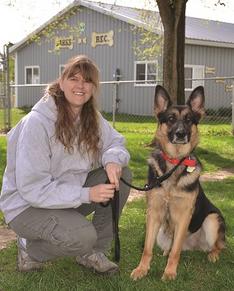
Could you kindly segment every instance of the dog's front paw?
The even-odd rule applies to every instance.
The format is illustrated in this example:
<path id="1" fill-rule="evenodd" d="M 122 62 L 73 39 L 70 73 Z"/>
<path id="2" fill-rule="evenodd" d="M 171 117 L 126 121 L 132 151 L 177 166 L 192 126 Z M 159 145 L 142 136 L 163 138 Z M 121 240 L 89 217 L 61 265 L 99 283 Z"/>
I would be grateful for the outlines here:
<path id="1" fill-rule="evenodd" d="M 173 271 L 164 271 L 164 273 L 161 279 L 164 281 L 175 280 L 175 279 L 177 275 L 177 273 Z"/>
<path id="2" fill-rule="evenodd" d="M 208 259 L 209 261 L 214 263 L 219 260 L 219 252 L 215 250 L 213 251 L 211 251 L 208 255 Z"/>
<path id="3" fill-rule="evenodd" d="M 133 280 L 137 280 L 142 278 L 143 277 L 147 275 L 148 271 L 148 269 L 144 268 L 138 266 L 137 268 L 133 270 L 130 276 Z"/>

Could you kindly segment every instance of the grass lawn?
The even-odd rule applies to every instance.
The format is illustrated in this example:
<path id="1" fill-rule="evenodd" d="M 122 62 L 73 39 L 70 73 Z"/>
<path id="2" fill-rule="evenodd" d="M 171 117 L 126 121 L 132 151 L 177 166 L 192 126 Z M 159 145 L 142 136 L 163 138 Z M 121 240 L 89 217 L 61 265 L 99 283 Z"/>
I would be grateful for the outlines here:
<path id="1" fill-rule="evenodd" d="M 87 270 L 77 266 L 73 258 L 60 259 L 51 263 L 47 263 L 42 271 L 22 274 L 16 270 L 16 263 L 17 251 L 15 243 L 0 252 L 0 290 L 8 291 L 23 290 L 28 291 L 32 290 L 49 291 L 71 291 L 76 290 L 80 291 L 111 290 L 135 291 L 146 290 L 168 290 L 172 291 L 182 290 L 186 291 L 195 290 L 210 290 L 215 291 L 234 290 L 233 280 L 234 276 L 234 202 L 233 197 L 234 179 L 228 179 L 217 182 L 204 182 L 203 186 L 208 196 L 221 210 L 226 220 L 227 226 L 227 247 L 221 254 L 220 260 L 216 264 L 209 263 L 205 253 L 199 252 L 184 252 L 181 257 L 177 280 L 170 282 L 162 282 L 160 278 L 166 265 L 166 258 L 162 256 L 162 252 L 155 246 L 154 257 L 148 276 L 139 281 L 134 282 L 129 277 L 131 272 L 139 262 L 143 246 L 145 223 L 145 200 L 141 199 L 128 203 L 121 218 L 120 225 L 121 253 L 120 274 L 110 278 L 96 275 Z M 230 134 L 229 125 L 214 126 L 201 124 L 201 142 L 196 151 L 204 166 L 204 171 L 209 172 L 215 171 L 221 168 L 234 166 L 234 147 L 233 138 Z M 126 120 L 116 122 L 116 127 L 126 138 L 131 157 L 130 167 L 133 171 L 134 183 L 142 187 L 146 181 L 147 169 L 146 161 L 151 148 L 145 146 L 151 142 L 155 129 L 155 123 L 150 120 L 146 122 L 130 122 Z M 6 137 L 0 136 L 0 182 L 5 167 L 6 153 Z M 15 121 L 20 117 L 19 113 L 15 119 Z"/>
<path id="2" fill-rule="evenodd" d="M 38 290 L 43 291 L 60 290 L 58 291 L 78 290 L 76 291 L 113 290 L 133 291 L 140 290 L 162 290 L 175 291 L 182 290 L 186 291 L 197 290 L 203 291 L 210 290 L 215 291 L 234 290 L 233 284 L 234 272 L 234 240 L 233 236 L 234 222 L 233 212 L 234 208 L 233 195 L 234 183 L 234 179 L 229 179 L 224 182 L 219 182 L 205 183 L 204 187 L 208 195 L 222 211 L 225 217 L 228 229 L 227 232 L 227 247 L 221 254 L 220 260 L 215 264 L 208 262 L 206 254 L 201 252 L 186 252 L 182 253 L 178 271 L 178 275 L 176 281 L 166 282 L 162 282 L 160 279 L 166 264 L 166 258 L 162 256 L 162 252 L 155 246 L 154 256 L 148 276 L 139 281 L 132 281 L 129 276 L 133 268 L 137 266 L 141 255 L 144 237 L 145 217 L 145 205 L 144 198 L 130 203 L 125 207 L 120 224 L 121 253 L 120 270 L 120 275 L 115 276 L 110 278 L 96 275 L 85 269 L 77 266 L 73 258 L 60 259 L 52 263 L 48 263 L 42 271 L 25 274 L 19 273 L 16 269 L 16 261 L 17 251 L 14 243 L 6 249 L 0 252 L 0 290 L 11 291 L 22 290 L 33 291 Z"/>

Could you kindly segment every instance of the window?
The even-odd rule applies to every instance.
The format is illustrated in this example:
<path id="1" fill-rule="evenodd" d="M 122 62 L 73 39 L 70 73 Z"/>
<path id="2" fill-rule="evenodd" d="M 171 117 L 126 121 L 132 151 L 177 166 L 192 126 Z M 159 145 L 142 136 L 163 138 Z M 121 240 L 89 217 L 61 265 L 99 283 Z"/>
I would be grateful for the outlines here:
<path id="1" fill-rule="evenodd" d="M 59 65 L 59 77 L 61 75 L 65 67 L 65 65 L 61 64 L 63 65 Z"/>
<path id="2" fill-rule="evenodd" d="M 31 66 L 29 67 L 25 67 L 25 84 L 39 84 L 40 80 L 40 73 L 39 66 Z"/>
<path id="3" fill-rule="evenodd" d="M 200 85 L 204 86 L 204 80 L 198 80 L 200 79 L 204 79 L 204 66 L 198 65 L 185 65 L 184 71 L 185 79 L 185 89 L 186 91 L 190 91 Z"/>
<path id="4" fill-rule="evenodd" d="M 155 85 L 157 76 L 157 62 L 141 61 L 137 61 L 139 62 L 135 62 L 135 80 L 140 81 L 145 81 L 143 82 L 136 82 L 135 85 L 138 86 L 142 86 L 142 85 L 146 86 L 150 86 Z M 145 82 L 146 81 L 148 82 Z"/>

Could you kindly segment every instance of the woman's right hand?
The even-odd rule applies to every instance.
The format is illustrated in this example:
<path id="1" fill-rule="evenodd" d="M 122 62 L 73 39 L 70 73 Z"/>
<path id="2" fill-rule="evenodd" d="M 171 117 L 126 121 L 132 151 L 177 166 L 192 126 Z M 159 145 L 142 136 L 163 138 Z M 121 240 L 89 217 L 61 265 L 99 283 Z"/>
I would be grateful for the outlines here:
<path id="1" fill-rule="evenodd" d="M 89 196 L 90 201 L 98 203 L 103 202 L 107 202 L 111 199 L 113 198 L 115 189 L 115 185 L 113 184 L 100 184 L 92 187 L 90 187 Z"/>

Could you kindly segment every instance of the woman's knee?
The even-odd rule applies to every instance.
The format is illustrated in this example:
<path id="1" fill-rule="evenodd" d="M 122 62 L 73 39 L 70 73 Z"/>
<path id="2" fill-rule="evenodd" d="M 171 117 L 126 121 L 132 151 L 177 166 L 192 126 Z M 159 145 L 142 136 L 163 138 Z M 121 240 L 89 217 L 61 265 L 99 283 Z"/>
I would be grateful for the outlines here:
<path id="1" fill-rule="evenodd" d="M 95 228 L 91 222 L 90 225 L 85 227 L 86 228 L 79 229 L 79 230 L 76 234 L 76 231 L 72 237 L 74 237 L 73 242 L 74 240 L 74 245 L 78 247 L 79 249 L 79 253 L 82 255 L 91 252 L 97 241 L 97 233 Z"/>
<path id="2" fill-rule="evenodd" d="M 131 183 L 132 179 L 132 173 L 130 169 L 128 168 L 130 167 L 124 167 L 122 170 L 122 177 L 129 183 Z"/>
<path id="3" fill-rule="evenodd" d="M 44 237 L 42 238 L 54 245 L 63 249 L 67 252 L 77 252 L 80 254 L 84 254 L 90 252 L 96 243 L 97 239 L 97 233 L 95 228 L 91 222 L 87 221 L 81 225 L 72 224 L 68 225 L 60 224 L 59 220 L 55 219 L 50 222 L 44 230 Z"/>
<path id="4" fill-rule="evenodd" d="M 120 206 L 123 207 L 123 206 L 126 202 L 130 193 L 130 187 L 126 185 L 123 181 L 120 181 Z M 129 168 L 128 167 L 124 167 L 122 171 L 122 175 L 121 177 L 129 183 L 131 183 L 132 179 L 132 174 Z"/>

